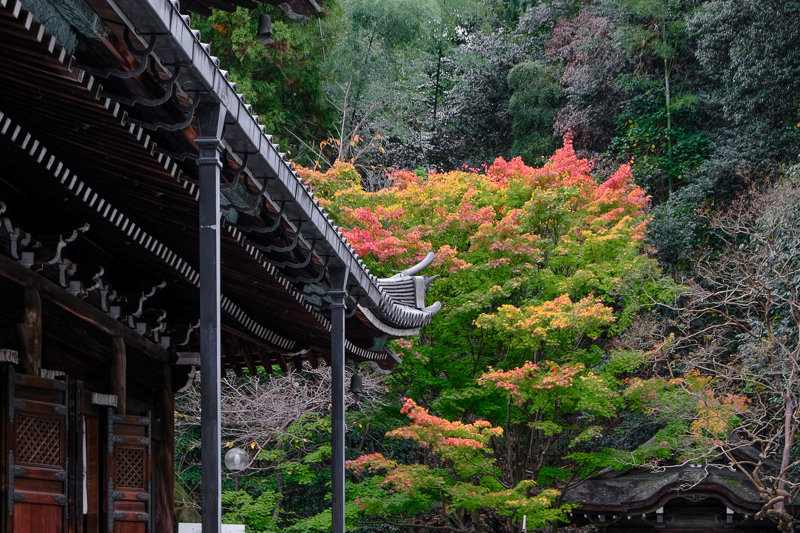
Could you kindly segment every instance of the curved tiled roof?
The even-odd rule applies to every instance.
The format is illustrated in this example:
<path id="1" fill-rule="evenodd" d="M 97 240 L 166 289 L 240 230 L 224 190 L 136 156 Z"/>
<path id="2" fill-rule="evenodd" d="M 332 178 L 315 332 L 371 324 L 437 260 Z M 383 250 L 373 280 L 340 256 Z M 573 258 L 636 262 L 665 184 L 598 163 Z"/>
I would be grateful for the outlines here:
<path id="1" fill-rule="evenodd" d="M 368 269 L 320 206 L 311 189 L 299 176 L 291 164 L 259 123 L 258 118 L 223 70 L 219 69 L 219 61 L 210 54 L 210 47 L 199 40 L 199 33 L 190 29 L 188 18 L 180 15 L 177 4 L 163 0 L 132 0 L 119 7 L 137 19 L 137 30 L 142 34 L 154 34 L 164 36 L 155 40 L 154 53 L 162 64 L 186 64 L 189 68 L 183 73 L 182 82 L 186 89 L 208 91 L 207 97 L 218 100 L 227 111 L 228 118 L 223 139 L 237 153 L 248 154 L 246 170 L 254 181 L 263 186 L 264 193 L 271 199 L 292 199 L 292 204 L 286 208 L 285 219 L 303 223 L 302 236 L 308 240 L 317 239 L 318 255 L 336 256 L 350 272 L 348 285 L 359 298 L 361 306 L 367 309 L 383 324 L 391 328 L 414 329 L 427 324 L 438 309 L 423 309 L 398 302 L 382 289 L 379 280 Z"/>
<path id="2" fill-rule="evenodd" d="M 754 513 L 761 509 L 763 503 L 756 488 L 751 484 L 744 473 L 715 465 L 710 465 L 704 468 L 691 466 L 672 467 L 660 472 L 646 471 L 634 471 L 620 474 L 613 477 L 589 479 L 566 491 L 564 496 L 566 500 L 575 500 L 580 502 L 580 511 L 612 512 L 626 514 L 639 514 L 652 512 L 664 506 L 667 501 L 693 494 L 712 495 L 740 513 Z"/>
<path id="3" fill-rule="evenodd" d="M 438 304 L 426 308 L 423 295 L 430 279 L 405 272 L 383 281 L 371 274 L 321 208 L 313 193 L 293 169 L 176 5 L 166 0 L 129 0 L 118 4 L 92 0 L 88 3 L 109 26 L 112 39 L 83 42 L 72 56 L 22 9 L 20 1 L 0 0 L 4 15 L 19 20 L 4 31 L 20 34 L 12 38 L 39 43 L 54 59 L 29 72 L 46 93 L 64 94 L 73 104 L 60 112 L 46 99 L 30 109 L 24 123 L 42 125 L 51 121 L 47 128 L 30 130 L 5 113 L 3 122 L 9 126 L 1 133 L 30 159 L 29 164 L 41 166 L 41 179 L 48 175 L 96 218 L 132 239 L 159 264 L 191 286 L 197 286 L 191 239 L 175 240 L 178 235 L 165 231 L 163 209 L 173 209 L 175 220 L 185 227 L 196 211 L 190 207 L 197 200 L 191 110 L 200 98 L 220 101 L 227 113 L 224 140 L 235 175 L 224 198 L 230 202 L 223 247 L 237 262 L 223 267 L 223 311 L 242 331 L 236 335 L 289 355 L 309 352 L 302 343 L 330 330 L 324 295 L 327 289 L 326 266 L 335 263 L 348 268 L 349 320 L 347 350 L 354 357 L 392 366 L 393 355 L 384 349 L 386 337 L 415 334 L 438 310 Z M 26 50 L 19 57 L 6 57 L 7 70 L 2 75 L 8 88 L 0 101 L 24 108 L 31 95 L 18 85 L 15 72 L 42 61 L 30 45 L 7 42 L 13 50 Z M 132 195 L 98 176 L 116 177 L 114 183 L 129 182 L 124 167 L 131 164 L 143 168 Z M 97 150 L 91 143 L 108 143 L 92 169 L 82 168 Z M 304 336 L 304 324 L 292 325 L 291 320 L 312 320 Z M 265 226 L 278 230 L 265 240 Z M 70 132 L 69 124 L 82 123 L 86 126 Z M 118 48 L 109 53 L 106 49 L 113 40 Z M 142 219 L 158 213 L 152 224 Z M 280 300 L 280 310 L 270 306 Z M 125 21 L 137 20 L 135 27 Z"/>

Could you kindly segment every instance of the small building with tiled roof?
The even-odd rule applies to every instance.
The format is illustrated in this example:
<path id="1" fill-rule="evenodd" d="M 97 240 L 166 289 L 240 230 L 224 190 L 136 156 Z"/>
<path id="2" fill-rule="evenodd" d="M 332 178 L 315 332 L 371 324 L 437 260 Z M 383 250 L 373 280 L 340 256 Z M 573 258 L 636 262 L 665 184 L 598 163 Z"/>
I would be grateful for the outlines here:
<path id="1" fill-rule="evenodd" d="M 721 530 L 739 533 L 764 533 L 777 531 L 776 522 L 759 514 L 766 503 L 745 473 L 725 465 L 709 464 L 704 466 L 688 465 L 666 467 L 660 470 L 636 469 L 625 471 L 609 471 L 594 478 L 582 481 L 564 493 L 564 500 L 579 502 L 571 517 L 571 523 L 579 525 L 592 525 L 596 530 L 611 533 L 629 533 L 652 530 L 667 533 L 694 533 Z"/>

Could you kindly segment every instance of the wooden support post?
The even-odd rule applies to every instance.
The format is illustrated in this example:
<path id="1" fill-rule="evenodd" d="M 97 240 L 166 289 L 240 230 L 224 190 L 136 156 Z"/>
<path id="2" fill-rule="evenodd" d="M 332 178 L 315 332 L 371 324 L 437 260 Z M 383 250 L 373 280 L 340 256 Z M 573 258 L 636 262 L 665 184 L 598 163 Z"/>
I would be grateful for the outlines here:
<path id="1" fill-rule="evenodd" d="M 200 307 L 201 379 L 201 431 L 202 533 L 221 533 L 221 434 L 220 425 L 221 332 L 221 285 L 220 262 L 221 214 L 219 197 L 222 147 L 221 138 L 226 110 L 217 102 L 200 105 L 195 113 L 199 135 L 195 142 L 198 148 L 199 185 Z"/>
<path id="2" fill-rule="evenodd" d="M 36 289 L 26 288 L 24 292 L 24 314 L 22 322 L 18 324 L 18 330 L 20 337 L 22 350 L 21 351 L 23 371 L 28 374 L 38 376 L 42 363 L 42 307 L 40 294 Z"/>
<path id="3" fill-rule="evenodd" d="M 117 396 L 117 410 L 118 414 L 123 415 L 127 414 L 126 408 L 127 364 L 126 348 L 124 340 L 120 337 L 116 336 L 112 338 L 111 388 L 111 392 Z"/>
<path id="4" fill-rule="evenodd" d="M 175 481 L 173 476 L 174 468 L 174 395 L 172 387 L 172 370 L 169 364 L 162 367 L 161 386 L 159 390 L 154 414 L 153 433 L 154 438 L 153 447 L 153 461 L 158 467 L 153 469 L 153 512 L 154 516 L 153 527 L 153 532 L 173 532 L 174 512 L 174 487 Z"/>
<path id="5" fill-rule="evenodd" d="M 344 533 L 345 529 L 345 373 L 345 300 L 347 295 L 346 286 L 348 275 L 348 268 L 335 267 L 328 270 L 331 283 L 331 361 L 332 383 L 332 533 Z"/>

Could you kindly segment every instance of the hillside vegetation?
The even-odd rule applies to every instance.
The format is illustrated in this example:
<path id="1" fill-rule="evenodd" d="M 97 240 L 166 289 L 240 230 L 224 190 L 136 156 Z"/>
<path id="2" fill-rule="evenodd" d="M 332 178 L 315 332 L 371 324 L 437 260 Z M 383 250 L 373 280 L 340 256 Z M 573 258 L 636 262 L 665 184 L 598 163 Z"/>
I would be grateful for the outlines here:
<path id="1" fill-rule="evenodd" d="M 568 501 L 565 491 L 602 470 L 716 462 L 747 469 L 765 504 L 760 514 L 787 533 L 799 522 L 788 503 L 798 496 L 800 373 L 800 72 L 800 2 L 771 0 L 326 0 L 321 16 L 305 22 L 290 21 L 271 6 L 194 20 L 269 129 L 277 135 L 344 234 L 373 271 L 387 277 L 436 251 L 429 301 L 441 300 L 444 308 L 417 338 L 393 340 L 388 346 L 404 360 L 390 376 L 352 367 L 365 376 L 365 396 L 348 406 L 348 530 L 363 532 L 422 531 L 511 532 L 525 514 L 529 529 L 554 530 L 580 502 Z M 259 412 L 246 398 L 290 388 L 292 421 L 223 429 L 227 446 L 245 446 L 256 459 L 239 492 L 226 492 L 227 518 L 254 531 L 329 531 L 330 429 L 324 368 L 280 377 L 255 376 L 227 385 L 239 412 Z M 196 414 L 191 393 L 179 405 L 179 480 L 189 510 L 197 483 Z M 266 47 L 254 38 L 258 17 L 266 11 L 273 17 L 274 43 Z M 755 449 L 756 463 L 743 465 L 732 451 L 747 445 Z"/>

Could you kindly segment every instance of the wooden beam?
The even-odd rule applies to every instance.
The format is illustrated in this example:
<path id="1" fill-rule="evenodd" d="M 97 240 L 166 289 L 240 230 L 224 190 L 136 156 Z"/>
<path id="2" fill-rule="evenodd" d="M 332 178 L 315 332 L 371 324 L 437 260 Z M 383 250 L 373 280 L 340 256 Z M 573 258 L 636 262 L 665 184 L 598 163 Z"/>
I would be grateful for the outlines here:
<path id="1" fill-rule="evenodd" d="M 237 360 L 236 356 L 230 354 L 230 352 L 226 352 L 223 356 L 224 361 L 227 361 L 228 365 L 233 371 L 236 376 L 240 377 L 243 375 L 241 366 Z M 201 364 L 201 373 L 203 368 Z"/>
<path id="2" fill-rule="evenodd" d="M 161 363 L 169 362 L 170 354 L 160 346 L 139 335 L 129 328 L 85 301 L 66 292 L 63 288 L 5 256 L 0 254 L 0 275 L 24 287 L 37 290 L 41 296 L 76 317 L 96 327 L 107 334 L 122 337 L 128 347 L 136 350 Z"/>
<path id="3" fill-rule="evenodd" d="M 269 356 L 259 352 L 259 357 L 261 360 L 263 369 L 268 375 L 272 375 L 273 372 L 272 363 L 269 359 Z"/>
<path id="4" fill-rule="evenodd" d="M 270 358 L 270 355 L 262 350 L 260 350 L 254 353 L 254 358 L 256 357 L 267 374 L 272 374 L 272 362 Z"/>
<path id="5" fill-rule="evenodd" d="M 281 354 L 277 354 L 277 361 L 280 368 L 284 375 L 288 374 L 289 370 L 286 361 L 285 357 Z"/>
<path id="6" fill-rule="evenodd" d="M 274 346 L 259 338 L 226 324 L 222 324 L 222 331 L 228 334 L 235 336 L 244 341 L 259 347 L 273 353 L 278 353 L 280 350 Z"/>
<path id="7" fill-rule="evenodd" d="M 162 370 L 161 383 L 157 393 L 153 423 L 153 464 L 158 465 L 153 471 L 153 531 L 162 532 L 172 531 L 174 515 L 174 490 L 175 480 L 173 475 L 174 469 L 174 397 L 172 390 L 172 370 L 169 365 L 164 365 Z"/>
<path id="8" fill-rule="evenodd" d="M 22 350 L 22 366 L 24 372 L 31 375 L 38 376 L 41 368 L 42 360 L 42 310 L 41 297 L 37 289 L 26 287 L 24 297 L 24 312 L 23 321 L 18 324 L 18 330 L 20 337 Z"/>
<path id="9" fill-rule="evenodd" d="M 239 350 L 251 375 L 256 376 L 257 374 L 257 370 L 256 366 L 253 361 L 254 357 L 251 357 L 251 353 L 248 347 L 238 342 L 239 346 Z"/>
<path id="10" fill-rule="evenodd" d="M 127 359 L 125 343 L 121 337 L 116 336 L 112 338 L 111 392 L 117 396 L 117 412 L 122 415 L 126 415 L 126 401 L 127 397 L 126 393 L 127 381 Z"/>

